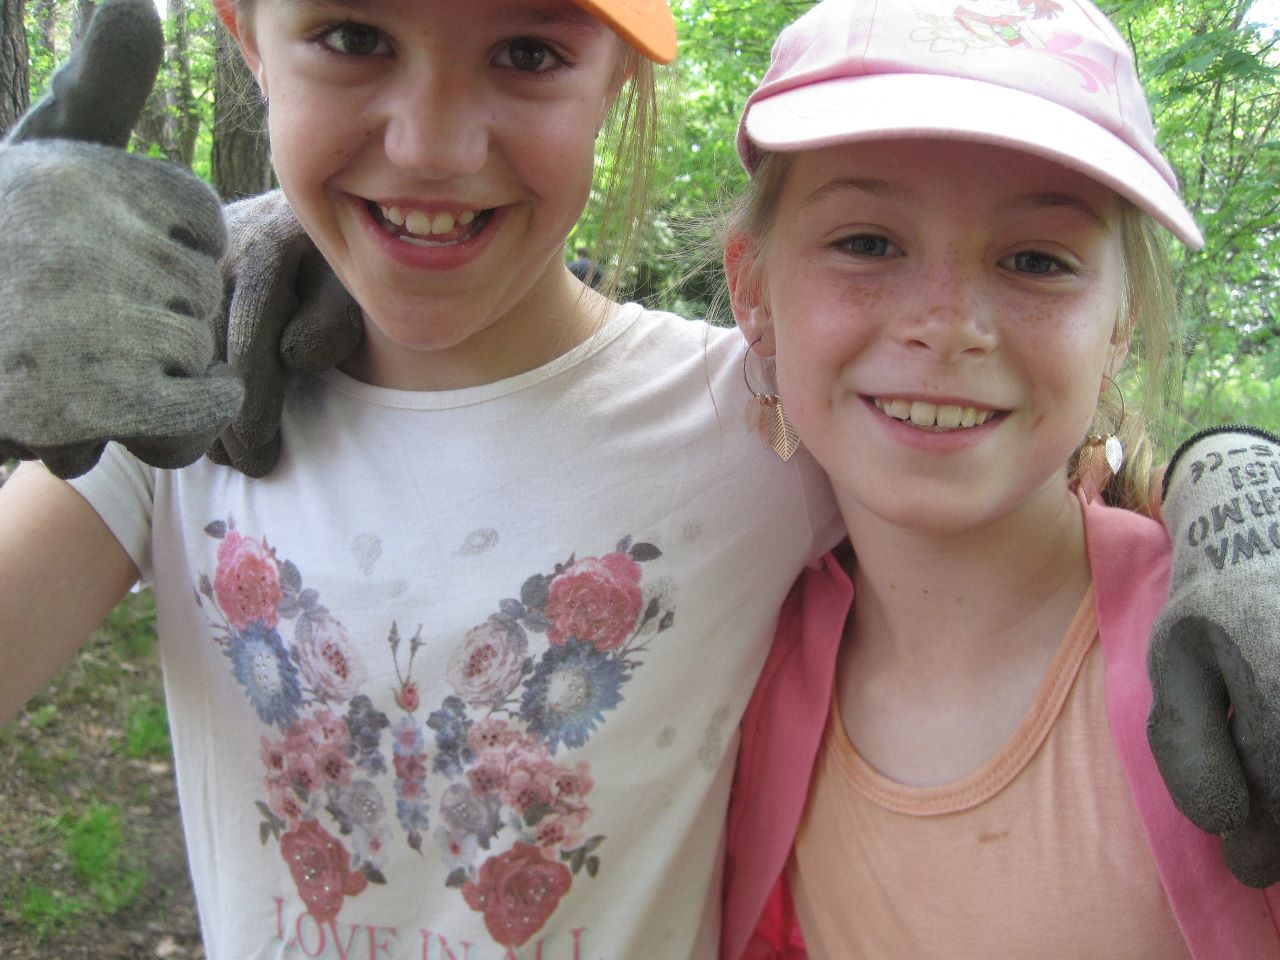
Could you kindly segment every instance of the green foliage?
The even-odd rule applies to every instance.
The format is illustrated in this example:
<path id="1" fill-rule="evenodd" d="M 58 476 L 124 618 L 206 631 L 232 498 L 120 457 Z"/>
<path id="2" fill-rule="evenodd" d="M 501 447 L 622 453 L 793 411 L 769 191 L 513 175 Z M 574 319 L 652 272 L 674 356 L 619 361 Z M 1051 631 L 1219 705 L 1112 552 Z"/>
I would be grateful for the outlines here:
<path id="1" fill-rule="evenodd" d="M 90 910 L 90 904 L 82 899 L 69 896 L 61 890 L 51 889 L 38 883 L 27 882 L 14 910 L 21 924 L 31 932 L 35 943 L 40 944 L 50 935 L 67 927 L 74 918 Z"/>
<path id="2" fill-rule="evenodd" d="M 78 876 L 91 891 L 101 912 L 108 915 L 114 914 L 130 904 L 137 895 L 145 876 L 145 870 L 126 869 L 124 840 L 121 811 L 118 806 L 94 801 L 72 822 L 64 824 L 61 829 L 69 856 Z"/>
<path id="3" fill-rule="evenodd" d="M 1265 32 L 1248 21 L 1249 0 L 1180 3 L 1122 0 L 1107 9 L 1132 44 L 1153 109 L 1159 139 L 1179 175 L 1185 198 L 1206 236 L 1206 249 L 1190 256 L 1175 250 L 1181 268 L 1185 368 L 1181 432 L 1210 423 L 1244 421 L 1280 431 L 1280 178 L 1280 59 L 1275 31 Z"/>
<path id="4" fill-rule="evenodd" d="M 77 817 L 50 817 L 45 820 L 43 830 L 47 842 L 61 842 L 63 852 L 73 868 L 76 894 L 35 881 L 25 882 L 16 903 L 11 906 L 20 923 L 30 931 L 37 943 L 68 926 L 78 917 L 93 914 L 110 916 L 124 909 L 136 898 L 145 877 L 145 869 L 127 869 L 121 811 L 118 806 L 93 802 Z"/>
<path id="5" fill-rule="evenodd" d="M 162 759 L 169 756 L 171 749 L 166 711 L 163 705 L 149 698 L 136 703 L 130 708 L 125 727 L 125 752 L 128 757 L 139 759 Z"/>

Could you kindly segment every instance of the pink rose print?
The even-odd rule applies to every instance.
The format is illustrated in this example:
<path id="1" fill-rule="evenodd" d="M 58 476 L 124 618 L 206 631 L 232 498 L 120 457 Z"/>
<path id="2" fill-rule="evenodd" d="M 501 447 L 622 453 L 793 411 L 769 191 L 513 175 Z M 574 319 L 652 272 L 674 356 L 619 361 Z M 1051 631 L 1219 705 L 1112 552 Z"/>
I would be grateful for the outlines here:
<path id="1" fill-rule="evenodd" d="M 492 617 L 484 623 L 471 629 L 466 635 L 461 646 L 451 656 L 447 669 L 449 683 L 460 698 L 472 706 L 490 706 L 500 702 L 518 683 L 527 650 L 527 640 L 523 630 L 518 624 Z"/>
<path id="2" fill-rule="evenodd" d="M 298 827 L 283 834 L 280 839 L 281 854 L 289 868 L 299 895 L 316 921 L 323 925 L 336 919 L 345 897 L 357 895 L 365 889 L 369 881 L 361 872 L 348 870 L 350 856 L 343 844 L 327 832 L 314 820 L 307 820 Z"/>
<path id="3" fill-rule="evenodd" d="M 584 806 L 580 809 L 550 815 L 542 819 L 534 829 L 534 836 L 539 848 L 545 857 L 554 862 L 558 862 L 560 851 L 577 847 L 582 841 L 581 830 L 589 809 Z"/>
<path id="4" fill-rule="evenodd" d="M 617 648 L 626 640 L 641 611 L 643 601 L 639 584 L 642 574 L 639 564 L 627 553 L 615 552 L 599 558 L 586 558 L 571 565 L 551 582 L 544 612 L 552 623 L 547 635 L 552 644 L 562 647 L 571 636 L 604 652 Z"/>
<path id="5" fill-rule="evenodd" d="M 503 802 L 522 815 L 533 808 L 540 806 L 549 808 L 555 798 L 554 787 L 555 765 L 544 747 L 540 745 L 536 750 L 522 751 L 514 756 L 508 764 L 505 787 L 502 793 Z"/>
<path id="6" fill-rule="evenodd" d="M 298 827 L 303 820 L 311 816 L 312 812 L 310 803 L 304 803 L 286 777 L 269 777 L 266 782 L 269 808 L 275 815 L 284 820 L 290 829 Z"/>
<path id="7" fill-rule="evenodd" d="M 511 728 L 505 720 L 490 716 L 474 723 L 467 734 L 467 742 L 477 753 L 504 747 L 510 744 L 523 742 L 526 738 L 523 734 Z"/>
<path id="8" fill-rule="evenodd" d="M 519 843 L 503 854 L 489 858 L 480 866 L 478 882 L 467 882 L 462 889 L 464 899 L 472 909 L 483 913 L 486 928 L 497 943 L 510 948 L 522 945 L 543 927 L 572 883 L 572 875 L 564 864 L 546 859 L 538 849 L 528 844 Z"/>
<path id="9" fill-rule="evenodd" d="M 305 679 L 325 698 L 332 701 L 346 701 L 356 694 L 366 678 L 366 671 L 362 661 L 352 645 L 342 624 L 322 609 L 298 621 L 296 633 L 301 672 Z"/>
<path id="10" fill-rule="evenodd" d="M 265 543 L 249 539 L 232 530 L 228 530 L 218 546 L 217 563 L 213 586 L 217 600 L 233 629 L 242 630 L 254 621 L 261 620 L 267 628 L 274 628 L 278 622 L 277 604 L 283 596 L 273 552 Z"/>
<path id="11" fill-rule="evenodd" d="M 573 767 L 566 764 L 557 765 L 555 769 L 555 786 L 557 794 L 562 798 L 582 798 L 593 789 L 594 783 L 589 771 L 589 767 L 587 763 L 580 761 Z"/>

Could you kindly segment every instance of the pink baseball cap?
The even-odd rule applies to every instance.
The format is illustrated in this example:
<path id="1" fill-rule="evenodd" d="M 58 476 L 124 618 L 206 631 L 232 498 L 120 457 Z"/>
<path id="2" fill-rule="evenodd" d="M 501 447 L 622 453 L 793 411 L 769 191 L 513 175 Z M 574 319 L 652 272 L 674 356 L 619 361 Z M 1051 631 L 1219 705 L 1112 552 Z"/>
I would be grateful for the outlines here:
<path id="1" fill-rule="evenodd" d="M 1155 145 L 1153 124 L 1130 50 L 1110 21 L 1087 0 L 823 0 L 782 31 L 773 48 L 770 67 L 744 109 L 737 136 L 738 153 L 752 175 L 762 152 L 789 152 L 857 141 L 905 138 L 951 138 L 987 142 L 1037 154 L 1087 174 L 1133 202 L 1192 249 L 1203 247 L 1203 236 L 1180 198 L 1175 173 Z"/>

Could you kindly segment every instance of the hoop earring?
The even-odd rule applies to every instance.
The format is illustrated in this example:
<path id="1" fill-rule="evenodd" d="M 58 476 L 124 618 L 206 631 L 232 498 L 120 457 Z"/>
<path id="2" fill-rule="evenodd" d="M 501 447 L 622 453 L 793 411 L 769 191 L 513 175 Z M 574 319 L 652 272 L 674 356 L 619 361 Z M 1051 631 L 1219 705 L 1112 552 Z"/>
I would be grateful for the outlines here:
<path id="1" fill-rule="evenodd" d="M 786 414 L 781 398 L 775 394 L 764 394 L 756 392 L 751 386 L 747 373 L 747 365 L 752 347 L 762 339 L 762 336 L 751 343 L 744 354 L 743 365 L 743 373 L 744 381 L 755 402 L 766 411 L 771 411 L 768 442 L 771 448 L 783 462 L 789 461 L 799 447 L 799 439 Z"/>
<path id="2" fill-rule="evenodd" d="M 1113 379 L 1104 375 L 1104 379 L 1114 388 L 1120 400 L 1120 413 L 1112 433 L 1104 435 L 1092 434 L 1085 439 L 1077 454 L 1074 481 L 1087 503 L 1091 503 L 1096 496 L 1105 491 L 1107 486 L 1120 470 L 1124 461 L 1124 451 L 1118 433 L 1124 421 L 1125 411 L 1123 393 Z"/>

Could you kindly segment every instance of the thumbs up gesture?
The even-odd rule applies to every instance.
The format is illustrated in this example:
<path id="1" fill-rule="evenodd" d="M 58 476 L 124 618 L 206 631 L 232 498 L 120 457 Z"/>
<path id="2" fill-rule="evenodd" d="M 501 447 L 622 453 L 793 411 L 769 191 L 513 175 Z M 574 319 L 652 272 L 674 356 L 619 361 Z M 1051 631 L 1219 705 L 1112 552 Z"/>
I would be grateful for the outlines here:
<path id="1" fill-rule="evenodd" d="M 195 461 L 239 408 L 243 394 L 240 381 L 216 360 L 210 320 L 222 311 L 223 281 L 218 262 L 227 242 L 219 199 L 203 182 L 182 167 L 125 152 L 163 57 L 163 36 L 152 0 L 109 0 L 100 7 L 79 49 L 52 79 L 51 90 L 24 115 L 0 147 L 0 457 L 39 458 L 58 476 L 74 477 L 93 467 L 108 439 L 121 442 L 143 461 L 159 467 L 178 467 Z"/>

